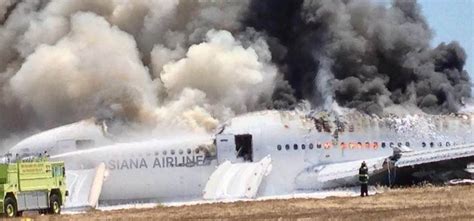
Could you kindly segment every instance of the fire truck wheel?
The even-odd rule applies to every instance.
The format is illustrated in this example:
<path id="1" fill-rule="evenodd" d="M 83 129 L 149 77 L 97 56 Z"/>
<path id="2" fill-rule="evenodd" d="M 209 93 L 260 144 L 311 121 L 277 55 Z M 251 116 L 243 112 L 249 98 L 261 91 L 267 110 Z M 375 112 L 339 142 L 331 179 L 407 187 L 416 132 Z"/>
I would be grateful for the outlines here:
<path id="1" fill-rule="evenodd" d="M 53 214 L 60 214 L 61 209 L 60 205 L 59 196 L 58 198 L 57 194 L 52 194 L 50 198 L 50 213 Z"/>
<path id="2" fill-rule="evenodd" d="M 8 217 L 15 217 L 17 214 L 17 209 L 16 200 L 13 198 L 9 196 L 7 196 L 4 202 L 4 207 L 5 215 Z"/>

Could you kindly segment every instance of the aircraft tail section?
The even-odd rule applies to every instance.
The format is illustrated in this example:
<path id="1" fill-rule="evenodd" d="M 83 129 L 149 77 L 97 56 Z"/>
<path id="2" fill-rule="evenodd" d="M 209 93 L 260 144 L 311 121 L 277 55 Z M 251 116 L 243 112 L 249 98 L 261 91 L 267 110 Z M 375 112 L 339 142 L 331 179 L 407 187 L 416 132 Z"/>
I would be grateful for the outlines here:
<path id="1" fill-rule="evenodd" d="M 106 168 L 104 163 L 100 163 L 97 167 L 92 169 L 74 170 L 66 170 L 67 183 L 67 187 L 69 191 L 69 195 L 66 201 L 65 205 L 66 209 L 77 210 L 89 209 L 97 207 L 99 197 L 102 189 L 103 184 L 106 174 Z"/>
<path id="2" fill-rule="evenodd" d="M 271 158 L 268 156 L 258 162 L 252 163 L 247 162 L 245 163 L 235 163 L 233 164 L 229 161 L 222 163 L 211 176 L 205 187 L 204 194 L 204 199 L 210 199 L 214 200 L 217 199 L 240 198 L 253 198 L 256 196 L 259 187 L 264 177 L 270 173 L 271 169 Z"/>

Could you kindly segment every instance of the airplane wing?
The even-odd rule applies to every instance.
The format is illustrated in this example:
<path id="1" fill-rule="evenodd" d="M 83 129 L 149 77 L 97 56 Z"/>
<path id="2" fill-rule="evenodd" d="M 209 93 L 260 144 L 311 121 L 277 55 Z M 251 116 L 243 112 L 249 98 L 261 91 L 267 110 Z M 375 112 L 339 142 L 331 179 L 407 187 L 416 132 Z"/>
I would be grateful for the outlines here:
<path id="1" fill-rule="evenodd" d="M 101 162 L 97 167 L 92 169 L 70 170 L 66 170 L 66 176 L 67 188 L 69 192 L 69 195 L 66 200 L 65 204 L 65 208 L 69 210 L 79 210 L 95 208 L 97 206 L 99 197 L 101 192 L 104 179 L 106 175 L 106 171 L 105 164 Z"/>
<path id="2" fill-rule="evenodd" d="M 353 161 L 312 166 L 303 171 L 296 177 L 295 182 L 297 189 L 302 190 L 307 190 L 322 189 L 333 188 L 343 186 L 351 186 L 359 183 L 358 178 L 359 170 L 362 160 L 356 160 L 358 161 Z M 369 176 L 375 176 L 387 170 L 385 166 L 388 157 L 380 157 L 365 160 L 366 163 L 369 169 Z M 371 179 L 371 181 L 376 179 Z"/>
<path id="3" fill-rule="evenodd" d="M 425 164 L 443 161 L 449 160 L 453 160 L 461 158 L 465 158 L 474 156 L 474 144 L 467 144 L 463 145 L 452 146 L 451 148 L 432 148 L 425 151 L 408 152 L 404 152 L 400 153 L 400 157 L 396 161 L 394 165 L 399 168 L 403 167 L 420 165 Z"/>
<path id="4" fill-rule="evenodd" d="M 464 144 L 450 147 L 451 148 L 430 148 L 424 151 L 410 152 L 402 152 L 397 155 L 394 155 L 394 167 L 395 167 L 390 176 L 392 181 L 397 184 L 410 184 L 428 180 L 435 183 L 445 183 L 455 179 L 459 179 L 472 178 L 474 174 L 472 169 L 469 165 L 474 161 L 474 144 Z"/>

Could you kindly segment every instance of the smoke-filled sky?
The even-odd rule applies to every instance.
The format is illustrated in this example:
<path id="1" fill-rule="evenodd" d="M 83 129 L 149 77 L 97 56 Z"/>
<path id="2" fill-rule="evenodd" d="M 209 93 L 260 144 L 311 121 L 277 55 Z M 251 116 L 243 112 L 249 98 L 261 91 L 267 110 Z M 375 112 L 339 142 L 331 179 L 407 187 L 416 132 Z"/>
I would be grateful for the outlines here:
<path id="1" fill-rule="evenodd" d="M 386 7 L 369 0 L 255 0 L 233 1 L 125 0 L 85 0 L 79 1 L 51 0 L 0 0 L 0 138 L 56 126 L 92 117 L 99 119 L 111 119 L 130 125 L 151 127 L 158 131 L 172 128 L 189 129 L 195 131 L 211 131 L 220 122 L 238 114 L 267 109 L 291 109 L 306 100 L 315 109 L 327 109 L 336 105 L 380 115 L 394 110 L 442 114 L 458 111 L 471 93 L 471 82 L 466 67 L 466 52 L 458 42 L 443 42 L 438 45 L 432 45 L 433 32 L 415 0 L 399 0 Z"/>
<path id="2" fill-rule="evenodd" d="M 470 0 L 420 0 L 418 1 L 421 6 L 422 11 L 434 33 L 431 45 L 435 46 L 442 42 L 457 41 L 462 45 L 466 52 L 467 58 L 465 68 L 473 79 L 474 75 L 474 1 Z M 390 0 L 372 0 L 375 2 L 382 4 L 388 7 L 392 4 Z"/>

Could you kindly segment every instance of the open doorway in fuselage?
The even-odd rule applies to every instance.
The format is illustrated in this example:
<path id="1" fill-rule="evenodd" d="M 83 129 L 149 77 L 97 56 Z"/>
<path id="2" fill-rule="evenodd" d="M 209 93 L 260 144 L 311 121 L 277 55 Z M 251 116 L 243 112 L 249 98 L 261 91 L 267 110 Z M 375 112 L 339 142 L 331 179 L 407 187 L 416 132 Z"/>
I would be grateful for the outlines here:
<path id="1" fill-rule="evenodd" d="M 248 134 L 244 134 L 240 135 L 235 135 L 235 146 L 237 153 L 237 158 L 240 158 L 247 162 L 252 162 L 253 160 L 252 138 L 252 135 Z"/>

